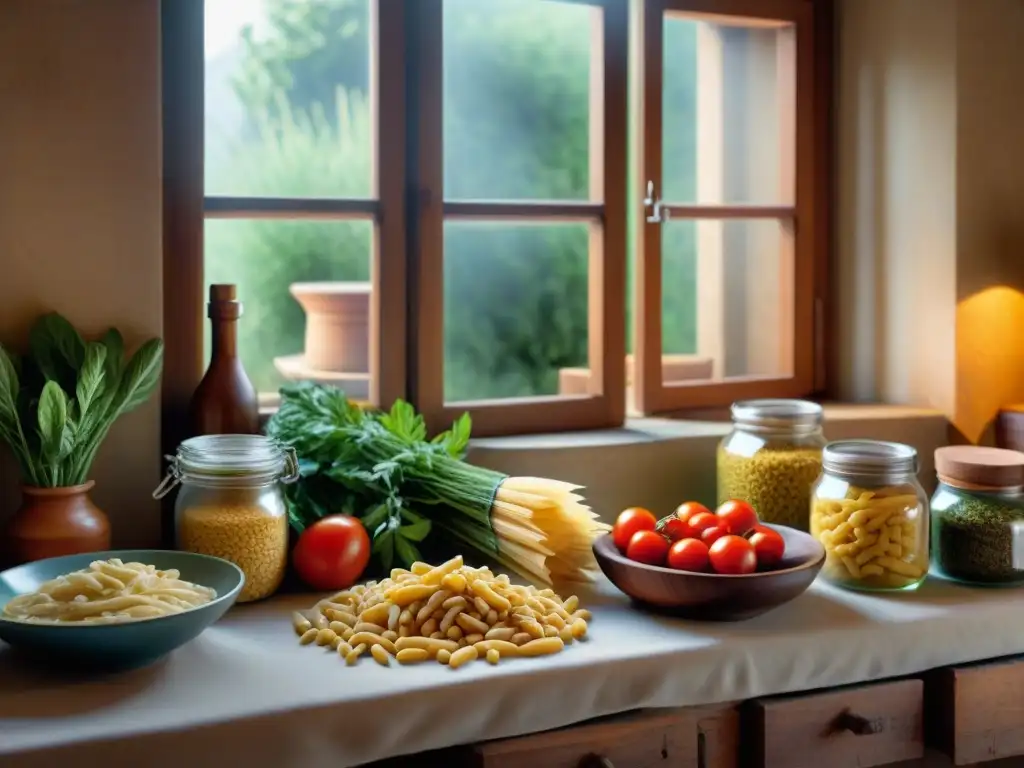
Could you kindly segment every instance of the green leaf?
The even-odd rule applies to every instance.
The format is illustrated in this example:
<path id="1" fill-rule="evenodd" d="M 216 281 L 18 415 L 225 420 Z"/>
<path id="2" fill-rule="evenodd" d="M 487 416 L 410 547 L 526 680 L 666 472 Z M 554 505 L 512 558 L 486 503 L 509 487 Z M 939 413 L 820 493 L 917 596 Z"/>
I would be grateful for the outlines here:
<path id="1" fill-rule="evenodd" d="M 401 526 L 399 529 L 400 536 L 405 539 L 416 542 L 420 542 L 424 540 L 431 531 L 431 522 L 425 518 L 408 525 Z"/>
<path id="2" fill-rule="evenodd" d="M 426 425 L 422 418 L 408 402 L 398 399 L 393 405 L 389 413 L 380 415 L 379 420 L 382 425 L 395 436 L 409 443 L 420 442 L 426 439 Z"/>
<path id="3" fill-rule="evenodd" d="M 455 421 L 449 431 L 449 436 L 445 443 L 446 449 L 450 456 L 457 458 L 462 458 L 467 450 L 471 436 L 472 422 L 470 415 L 467 411 Z"/>
<path id="4" fill-rule="evenodd" d="M 113 405 L 115 409 L 112 414 L 117 415 L 130 411 L 147 400 L 159 384 L 162 368 L 164 345 L 160 339 L 151 339 L 142 345 L 131 358 L 124 372 L 120 386 Z"/>
<path id="5" fill-rule="evenodd" d="M 71 323 L 58 313 L 52 312 L 39 318 L 30 331 L 29 344 L 32 356 L 46 379 L 54 380 L 73 390 L 75 377 L 84 362 L 85 354 L 85 342 Z"/>
<path id="6" fill-rule="evenodd" d="M 395 538 L 395 546 L 396 552 L 401 563 L 408 568 L 413 563 L 422 559 L 419 550 L 405 537 L 400 535 Z"/>
<path id="7" fill-rule="evenodd" d="M 13 359 L 0 344 L 0 422 L 7 422 L 14 423 L 18 421 L 17 403 L 20 386 L 18 375 Z"/>
<path id="8" fill-rule="evenodd" d="M 374 530 L 382 523 L 386 521 L 388 512 L 387 504 L 381 503 L 372 508 L 368 513 L 361 518 L 362 525 L 368 530 Z"/>
<path id="9" fill-rule="evenodd" d="M 390 571 L 394 557 L 394 536 L 392 531 L 389 530 L 384 532 L 378 537 L 375 538 L 372 549 L 372 553 L 378 556 L 382 566 L 385 571 Z"/>
<path id="10" fill-rule="evenodd" d="M 115 329 L 111 328 L 101 338 L 100 343 L 106 348 L 105 363 L 106 382 L 108 387 L 113 388 L 120 379 L 123 372 L 124 362 L 124 342 L 120 332 Z"/>
<path id="11" fill-rule="evenodd" d="M 85 360 L 79 373 L 76 390 L 79 420 L 86 420 L 91 407 L 96 401 L 104 386 L 105 380 L 105 362 L 107 354 L 107 349 L 102 343 L 90 342 L 86 348 Z"/>
<path id="12" fill-rule="evenodd" d="M 48 381 L 45 385 L 41 394 L 38 407 L 38 424 L 43 456 L 50 465 L 54 465 L 60 460 L 65 444 L 65 433 L 68 417 L 67 407 L 68 403 L 66 395 L 55 381 Z"/>

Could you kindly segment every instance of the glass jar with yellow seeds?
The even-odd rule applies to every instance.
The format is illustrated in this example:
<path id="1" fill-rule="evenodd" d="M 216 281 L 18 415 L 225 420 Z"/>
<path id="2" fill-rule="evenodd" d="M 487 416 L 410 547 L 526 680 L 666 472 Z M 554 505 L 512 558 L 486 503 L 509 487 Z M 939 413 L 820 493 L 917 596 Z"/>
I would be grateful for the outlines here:
<path id="1" fill-rule="evenodd" d="M 286 505 L 282 485 L 298 479 L 298 469 L 294 451 L 281 447 L 266 437 L 257 435 L 209 435 L 190 439 L 182 443 L 172 461 L 169 475 L 153 495 L 159 499 L 177 484 L 181 486 L 175 502 L 176 545 L 178 549 L 223 558 L 236 564 L 245 574 L 245 582 L 237 602 L 248 602 L 269 597 L 277 590 L 286 574 L 289 536 Z"/>
<path id="2" fill-rule="evenodd" d="M 717 454 L 717 495 L 719 504 L 731 499 L 739 499 L 750 503 L 764 522 L 786 525 L 806 531 L 808 527 L 808 514 L 811 488 L 820 473 L 822 449 L 826 443 L 821 426 L 823 412 L 820 405 L 808 401 L 780 399 L 738 401 L 730 408 L 734 428 L 720 443 Z"/>
<path id="3" fill-rule="evenodd" d="M 821 572 L 823 578 L 840 586 L 866 591 L 885 591 L 915 589 L 925 578 L 929 567 L 929 505 L 927 496 L 917 477 L 918 463 L 916 449 L 897 443 L 862 440 L 830 442 L 824 450 L 822 473 L 811 494 L 811 532 L 823 545 L 827 556 Z"/>

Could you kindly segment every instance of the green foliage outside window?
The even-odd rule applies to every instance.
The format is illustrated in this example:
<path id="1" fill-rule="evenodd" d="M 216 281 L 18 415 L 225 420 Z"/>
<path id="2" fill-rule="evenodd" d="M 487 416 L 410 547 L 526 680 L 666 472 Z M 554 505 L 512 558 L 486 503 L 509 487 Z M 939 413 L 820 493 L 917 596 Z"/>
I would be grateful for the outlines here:
<path id="1" fill-rule="evenodd" d="M 520 0 L 445 0 L 445 186 L 448 199 L 586 199 L 588 187 L 589 9 L 584 6 Z M 246 110 L 246 130 L 237 143 L 224 147 L 223 162 L 208 163 L 208 190 L 244 189 L 246 195 L 363 197 L 368 193 L 370 117 L 367 110 L 367 0 L 267 0 L 267 18 L 273 34 L 262 39 L 243 33 L 241 60 L 233 74 L 233 88 Z M 558 368 L 587 365 L 587 227 L 562 224 L 529 225 L 449 223 L 445 231 L 446 395 L 449 399 L 516 396 L 556 393 Z M 287 290 L 294 281 L 367 279 L 371 229 L 367 224 L 228 220 L 207 223 L 207 279 L 239 283 L 247 314 L 240 328 L 240 351 L 258 389 L 275 389 L 279 383 L 272 357 L 300 352 L 303 346 L 304 315 Z M 693 193 L 694 38 L 692 25 L 682 22 L 667 27 L 665 147 L 669 197 Z M 694 241 L 692 227 L 675 225 L 665 237 L 665 352 L 693 352 L 695 347 Z"/>

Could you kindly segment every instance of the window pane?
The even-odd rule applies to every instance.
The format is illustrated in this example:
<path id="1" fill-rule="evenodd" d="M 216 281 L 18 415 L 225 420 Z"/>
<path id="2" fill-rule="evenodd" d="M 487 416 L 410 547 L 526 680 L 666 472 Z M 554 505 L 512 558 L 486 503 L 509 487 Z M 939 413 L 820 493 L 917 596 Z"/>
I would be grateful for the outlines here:
<path id="1" fill-rule="evenodd" d="M 666 17 L 664 27 L 663 136 L 663 199 L 674 203 L 787 205 L 793 203 L 793 152 L 795 105 L 792 96 L 796 59 L 787 56 L 793 25 L 766 26 L 763 22 L 744 27 L 741 21 L 727 25 L 673 15 Z"/>
<path id="2" fill-rule="evenodd" d="M 663 225 L 663 378 L 666 383 L 698 383 L 740 376 L 790 376 L 792 369 L 793 300 L 792 241 L 790 228 L 774 220 L 673 220 Z"/>
<path id="3" fill-rule="evenodd" d="M 368 300 L 373 227 L 370 222 L 354 221 L 322 222 L 259 220 L 207 220 L 205 227 L 205 274 L 208 283 L 235 283 L 245 311 L 238 323 L 239 354 L 250 378 L 261 395 L 273 393 L 289 379 L 310 379 L 339 386 L 357 400 L 367 396 L 370 376 L 367 355 L 372 323 Z M 206 355 L 210 348 L 207 328 Z"/>
<path id="4" fill-rule="evenodd" d="M 445 308 L 445 399 L 449 401 L 552 395 L 560 393 L 560 373 L 563 369 L 586 368 L 588 356 L 588 276 L 589 224 L 520 224 L 450 221 L 445 224 L 444 304 Z M 588 379 L 585 369 L 572 384 L 583 388 L 565 394 L 587 394 Z"/>
<path id="5" fill-rule="evenodd" d="M 589 120 L 591 39 L 600 12 L 591 7 L 538 0 L 444 0 L 444 170 L 445 198 L 452 199 L 589 199 Z"/>
<path id="6" fill-rule="evenodd" d="M 372 146 L 368 91 L 370 55 L 369 0 L 297 0 L 258 2 L 251 0 L 205 0 L 205 135 L 206 195 L 293 197 L 368 197 L 371 193 Z"/>

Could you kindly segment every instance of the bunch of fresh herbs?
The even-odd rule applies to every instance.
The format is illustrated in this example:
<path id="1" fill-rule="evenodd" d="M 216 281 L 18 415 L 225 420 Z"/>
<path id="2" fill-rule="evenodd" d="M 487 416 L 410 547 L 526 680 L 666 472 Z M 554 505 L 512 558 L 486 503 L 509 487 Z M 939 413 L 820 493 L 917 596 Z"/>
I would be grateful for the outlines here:
<path id="1" fill-rule="evenodd" d="M 386 571 L 396 559 L 408 565 L 421 558 L 417 545 L 424 541 L 435 527 L 461 542 L 493 556 L 499 547 L 491 525 L 490 508 L 497 488 L 506 475 L 461 462 L 469 442 L 471 423 L 468 413 L 456 420 L 450 429 L 428 440 L 425 422 L 410 404 L 399 399 L 388 412 L 367 410 L 348 400 L 342 390 L 303 381 L 281 389 L 281 406 L 268 423 L 267 435 L 294 448 L 299 460 L 300 480 L 286 489 L 291 525 L 299 531 L 328 514 L 343 513 L 358 516 L 372 537 L 374 553 Z"/>
<path id="2" fill-rule="evenodd" d="M 158 338 L 147 341 L 127 360 L 122 336 L 116 329 L 110 329 L 97 341 L 86 342 L 64 317 L 54 312 L 39 318 L 30 332 L 28 354 L 19 357 L 0 345 L 0 438 L 9 446 L 18 462 L 25 484 L 41 487 L 69 487 L 86 482 L 99 448 L 116 419 L 146 401 L 156 388 L 161 376 L 164 344 Z"/>

